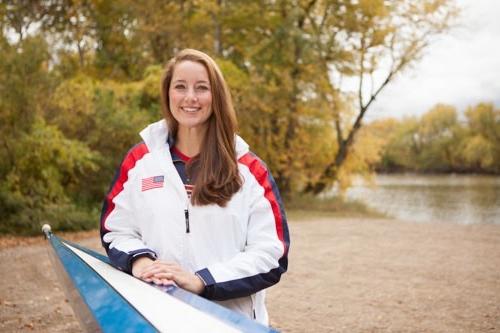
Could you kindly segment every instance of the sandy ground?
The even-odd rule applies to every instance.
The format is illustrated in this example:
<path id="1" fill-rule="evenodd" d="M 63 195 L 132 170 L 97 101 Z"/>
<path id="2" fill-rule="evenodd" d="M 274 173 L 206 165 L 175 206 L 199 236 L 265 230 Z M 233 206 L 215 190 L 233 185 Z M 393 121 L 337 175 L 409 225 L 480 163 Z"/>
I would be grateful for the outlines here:
<path id="1" fill-rule="evenodd" d="M 464 226 L 447 223 L 420 224 L 386 219 L 365 219 L 326 218 L 314 220 L 290 222 L 292 240 L 289 271 L 278 285 L 268 291 L 268 306 L 272 325 L 284 332 L 500 332 L 500 225 L 488 225 Z M 0 241 L 0 332 L 77 332 L 81 331 L 52 268 L 44 241 L 40 239 L 27 241 L 3 237 Z M 93 248 L 99 248 L 99 242 L 94 232 L 77 236 L 79 244 Z"/>

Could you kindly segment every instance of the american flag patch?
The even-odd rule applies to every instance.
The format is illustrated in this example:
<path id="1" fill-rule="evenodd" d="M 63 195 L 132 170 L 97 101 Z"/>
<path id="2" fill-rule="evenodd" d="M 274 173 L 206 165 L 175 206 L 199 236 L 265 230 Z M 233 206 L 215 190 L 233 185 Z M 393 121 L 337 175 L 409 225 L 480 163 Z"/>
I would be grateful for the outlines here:
<path id="1" fill-rule="evenodd" d="M 194 185 L 186 184 L 185 183 L 185 187 L 189 200 L 191 197 L 194 189 Z"/>
<path id="2" fill-rule="evenodd" d="M 152 189 L 158 188 L 162 188 L 164 184 L 164 177 L 163 175 L 161 176 L 157 176 L 145 178 L 142 179 L 141 186 L 141 191 L 146 191 Z"/>

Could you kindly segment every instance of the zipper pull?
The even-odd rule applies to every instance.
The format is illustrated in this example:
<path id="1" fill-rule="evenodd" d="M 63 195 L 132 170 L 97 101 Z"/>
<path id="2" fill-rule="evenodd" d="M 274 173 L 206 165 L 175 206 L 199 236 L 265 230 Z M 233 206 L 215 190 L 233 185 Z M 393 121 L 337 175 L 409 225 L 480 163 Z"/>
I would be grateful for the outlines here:
<path id="1" fill-rule="evenodd" d="M 186 233 L 190 233 L 189 217 L 189 213 L 188 209 L 185 209 L 184 211 L 185 219 L 186 229 Z"/>

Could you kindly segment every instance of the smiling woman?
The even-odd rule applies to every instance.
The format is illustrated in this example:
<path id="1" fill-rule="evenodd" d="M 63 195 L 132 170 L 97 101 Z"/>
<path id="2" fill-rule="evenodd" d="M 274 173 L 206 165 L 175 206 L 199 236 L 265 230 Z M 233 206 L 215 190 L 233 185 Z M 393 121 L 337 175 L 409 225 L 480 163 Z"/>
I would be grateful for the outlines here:
<path id="1" fill-rule="evenodd" d="M 236 134 L 237 122 L 229 91 L 222 74 L 215 62 L 207 55 L 199 51 L 188 49 L 182 51 L 167 64 L 161 83 L 161 101 L 165 119 L 150 125 L 140 133 L 144 141 L 132 148 L 125 158 L 105 202 L 101 219 L 101 238 L 111 262 L 120 269 L 146 281 L 161 285 L 175 284 L 262 323 L 268 323 L 264 289 L 277 283 L 287 268 L 289 236 L 286 218 L 278 189 L 266 165 L 250 151 L 248 145 Z"/>
<path id="2" fill-rule="evenodd" d="M 176 66 L 171 82 L 168 93 L 169 101 L 169 108 L 173 116 L 179 125 L 180 130 L 187 132 L 180 137 L 189 136 L 189 132 L 200 132 L 202 135 L 206 130 L 207 125 L 206 122 L 211 113 L 212 95 L 207 71 L 203 65 L 199 63 L 191 61 L 183 61 Z M 195 155 L 199 152 L 190 152 L 183 150 L 190 155 Z M 188 149 L 188 145 L 184 143 Z"/>

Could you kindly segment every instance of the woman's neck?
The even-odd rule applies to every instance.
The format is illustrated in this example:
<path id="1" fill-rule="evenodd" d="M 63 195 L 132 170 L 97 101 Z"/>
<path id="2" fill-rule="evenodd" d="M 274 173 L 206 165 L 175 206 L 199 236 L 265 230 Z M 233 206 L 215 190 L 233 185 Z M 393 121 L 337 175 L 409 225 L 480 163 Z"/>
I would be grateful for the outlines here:
<path id="1" fill-rule="evenodd" d="M 201 145 L 205 137 L 206 127 L 202 128 L 194 127 L 190 128 L 179 126 L 177 133 L 176 141 L 175 145 L 181 152 L 189 157 L 193 157 L 199 154 L 201 149 Z"/>

